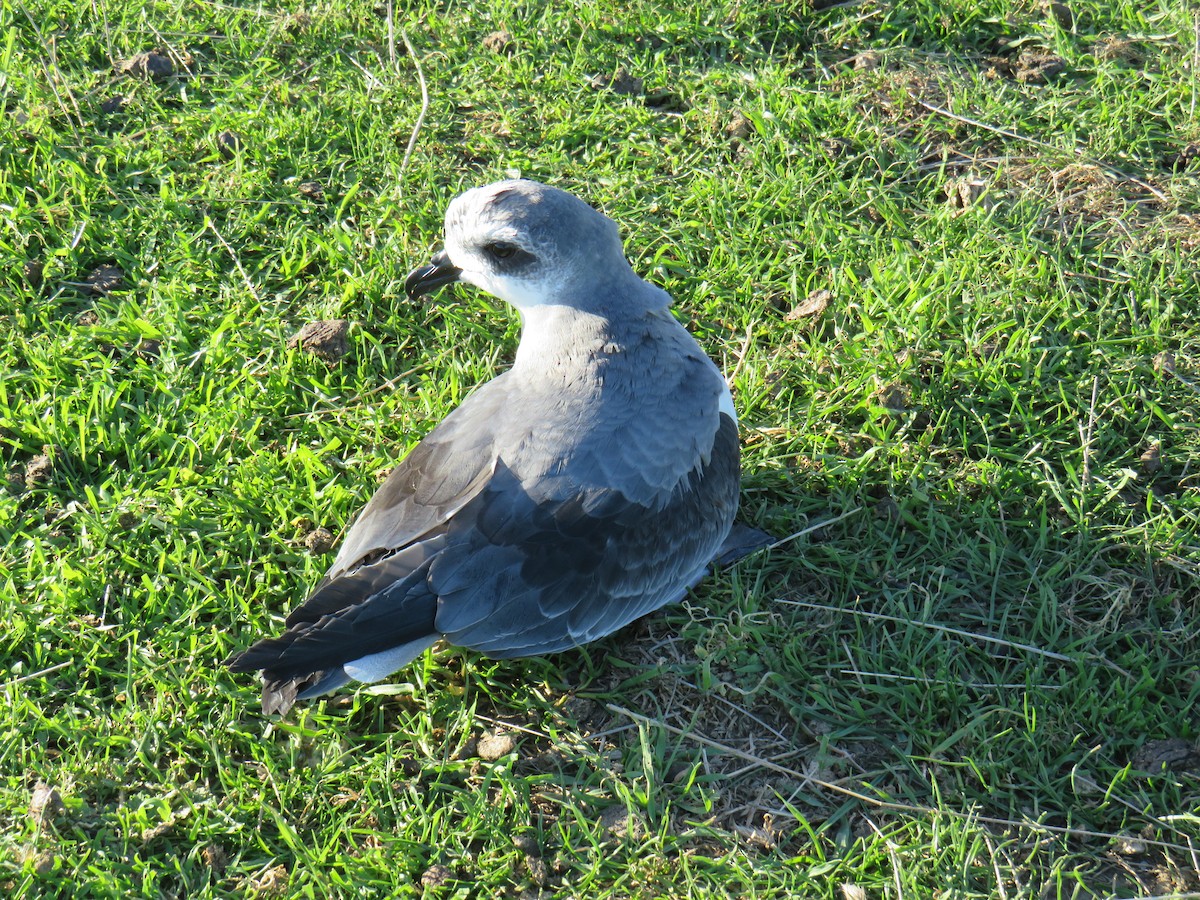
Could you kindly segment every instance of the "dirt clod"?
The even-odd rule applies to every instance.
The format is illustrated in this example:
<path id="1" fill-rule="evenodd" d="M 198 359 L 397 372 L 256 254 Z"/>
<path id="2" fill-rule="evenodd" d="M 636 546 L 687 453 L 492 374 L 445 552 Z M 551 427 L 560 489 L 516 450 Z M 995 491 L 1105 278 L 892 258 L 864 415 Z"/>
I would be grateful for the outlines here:
<path id="1" fill-rule="evenodd" d="M 943 186 L 948 205 L 955 211 L 953 215 L 958 216 L 975 207 L 979 207 L 988 212 L 994 207 L 994 202 L 988 193 L 989 184 L 981 179 L 970 176 L 949 180 Z"/>
<path id="2" fill-rule="evenodd" d="M 1073 13 L 1068 5 L 1057 0 L 1051 0 L 1046 5 L 1046 11 L 1061 28 L 1068 31 L 1072 30 L 1074 26 L 1074 18 Z"/>
<path id="3" fill-rule="evenodd" d="M 644 80 L 632 75 L 624 66 L 620 66 L 612 76 L 597 76 L 591 80 L 592 87 L 598 90 L 608 90 L 620 95 L 638 96 L 643 94 Z"/>
<path id="4" fill-rule="evenodd" d="M 853 59 L 853 68 L 858 71 L 867 71 L 878 69 L 882 63 L 882 58 L 880 54 L 874 51 L 869 50 L 856 55 Z"/>
<path id="5" fill-rule="evenodd" d="M 321 182 L 317 181 L 304 181 L 297 184 L 297 189 L 300 194 L 317 200 L 323 199 L 324 193 L 324 188 Z"/>
<path id="6" fill-rule="evenodd" d="M 1014 78 L 1021 83 L 1036 84 L 1044 84 L 1053 76 L 1065 70 L 1065 61 L 1057 55 L 1043 51 L 1035 50 L 1026 50 L 1020 54 L 1012 68 Z"/>
<path id="7" fill-rule="evenodd" d="M 1155 774 L 1160 774 L 1165 771 L 1175 772 L 1196 771 L 1200 764 L 1200 753 L 1192 742 L 1181 738 L 1168 738 L 1146 741 L 1134 755 L 1131 763 L 1134 769 Z"/>
<path id="8" fill-rule="evenodd" d="M 112 265 L 102 265 L 97 267 L 85 277 L 85 283 L 94 294 L 105 295 L 122 287 L 125 274 L 119 267 Z"/>
<path id="9" fill-rule="evenodd" d="M 667 88 L 655 88 L 646 93 L 643 99 L 644 106 L 664 112 L 683 112 L 689 107 L 686 101 L 677 93 Z"/>
<path id="10" fill-rule="evenodd" d="M 149 79 L 157 82 L 168 78 L 174 74 L 174 66 L 170 58 L 156 50 L 150 50 L 118 62 L 115 67 L 118 74 Z"/>
<path id="11" fill-rule="evenodd" d="M 334 543 L 334 535 L 327 529 L 322 527 L 318 527 L 309 532 L 304 539 L 304 543 L 308 551 L 314 555 L 319 555 L 328 552 L 332 547 Z"/>
<path id="12" fill-rule="evenodd" d="M 23 275 L 29 287 L 36 289 L 41 286 L 43 279 L 44 265 L 40 261 L 34 260 L 29 260 L 24 263 L 23 268 Z"/>
<path id="13" fill-rule="evenodd" d="M 287 891 L 290 878 L 288 869 L 285 865 L 281 864 L 267 870 L 251 880 L 251 888 L 267 896 L 280 896 Z"/>
<path id="14" fill-rule="evenodd" d="M 753 122 L 740 110 L 735 110 L 726 124 L 724 130 L 726 135 L 732 140 L 739 141 L 743 141 L 752 135 L 754 129 Z"/>
<path id="15" fill-rule="evenodd" d="M 38 828 L 43 828 L 65 809 L 61 796 L 57 789 L 43 781 L 38 781 L 33 789 L 29 805 L 29 814 Z"/>
<path id="16" fill-rule="evenodd" d="M 509 754 L 515 749 L 516 743 L 514 737 L 510 732 L 502 731 L 485 731 L 478 740 L 476 750 L 480 759 L 487 761 L 495 761 Z"/>
<path id="17" fill-rule="evenodd" d="M 49 481 L 53 473 L 54 466 L 53 461 L 48 454 L 41 454 L 34 457 L 26 464 L 24 472 L 24 483 L 27 488 L 31 488 Z"/>
<path id="18" fill-rule="evenodd" d="M 348 338 L 349 321 L 342 319 L 335 320 L 322 320 L 305 324 L 299 332 L 288 341 L 288 348 L 300 348 L 328 362 L 338 362 L 347 352 L 349 347 Z"/>
<path id="19" fill-rule="evenodd" d="M 832 292 L 826 289 L 815 289 L 809 293 L 805 299 L 791 309 L 785 316 L 785 321 L 792 321 L 819 316 L 829 305 L 832 299 Z"/>
<path id="20" fill-rule="evenodd" d="M 643 815 L 637 811 L 631 811 L 620 805 L 607 807 L 602 813 L 599 819 L 600 824 L 608 834 L 614 837 L 627 837 L 637 840 L 645 836 L 647 832 L 647 828 Z"/>
<path id="21" fill-rule="evenodd" d="M 535 837 L 531 834 L 522 834 L 514 837 L 513 842 L 514 846 L 528 856 L 540 857 L 542 854 L 541 849 Z"/>
<path id="22" fill-rule="evenodd" d="M 432 888 L 444 885 L 454 877 L 452 870 L 447 866 L 440 864 L 434 864 L 424 871 L 421 877 L 421 882 L 423 886 Z"/>
<path id="23" fill-rule="evenodd" d="M 144 362 L 152 362 L 157 360 L 161 353 L 161 341 L 152 339 L 141 339 L 134 349 L 134 356 L 138 359 Z"/>
<path id="24" fill-rule="evenodd" d="M 1182 171 L 1188 168 L 1195 162 L 1200 159 L 1200 142 L 1193 142 L 1188 144 L 1175 153 L 1167 153 L 1163 159 L 1163 166 L 1174 171 Z"/>
<path id="25" fill-rule="evenodd" d="M 227 864 L 227 853 L 221 845 L 217 844 L 209 844 L 204 847 L 201 855 L 204 863 L 212 872 L 219 875 L 224 872 Z"/>
<path id="26" fill-rule="evenodd" d="M 514 47 L 513 36 L 509 32 L 502 30 L 497 30 L 487 35 L 482 39 L 481 44 L 484 48 L 494 53 L 503 53 L 507 54 L 512 52 Z"/>
<path id="27" fill-rule="evenodd" d="M 1161 454 L 1161 441 L 1152 441 L 1139 458 L 1140 468 L 1143 474 L 1151 475 L 1162 469 Z"/>
<path id="28" fill-rule="evenodd" d="M 532 856 L 526 855 L 524 862 L 532 881 L 539 886 L 544 886 L 549 879 L 549 868 L 545 860 L 538 856 Z"/>

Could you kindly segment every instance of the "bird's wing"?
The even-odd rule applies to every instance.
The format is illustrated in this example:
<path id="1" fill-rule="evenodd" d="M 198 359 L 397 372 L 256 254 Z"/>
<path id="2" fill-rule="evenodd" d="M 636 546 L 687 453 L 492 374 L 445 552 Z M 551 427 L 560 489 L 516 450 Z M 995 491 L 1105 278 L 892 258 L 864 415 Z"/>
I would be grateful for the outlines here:
<path id="1" fill-rule="evenodd" d="M 353 523 L 332 566 L 303 603 L 290 612 L 287 626 L 313 622 L 356 604 L 391 583 L 405 578 L 441 547 L 437 538 L 444 530 L 446 522 L 483 490 L 492 478 L 496 464 L 495 429 L 508 399 L 503 376 L 481 387 L 422 440 L 390 474 Z"/>
<path id="2" fill-rule="evenodd" d="M 458 513 L 448 527 L 446 547 L 432 560 L 427 579 L 437 599 L 436 627 L 448 641 L 499 657 L 536 655 L 580 645 L 608 634 L 661 605 L 678 599 L 703 573 L 730 530 L 738 501 L 739 472 L 737 430 L 731 418 L 722 415 L 711 449 L 674 486 L 650 503 L 631 500 L 617 488 L 590 489 L 566 498 L 549 500 L 539 497 L 539 485 L 523 484 L 509 468 L 499 469 L 488 487 Z"/>

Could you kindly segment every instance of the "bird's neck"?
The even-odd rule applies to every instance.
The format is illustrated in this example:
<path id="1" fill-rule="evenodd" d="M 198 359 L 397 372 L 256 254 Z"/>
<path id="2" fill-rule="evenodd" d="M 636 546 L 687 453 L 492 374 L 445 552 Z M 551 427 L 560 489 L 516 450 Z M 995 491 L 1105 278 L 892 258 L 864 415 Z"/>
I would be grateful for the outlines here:
<path id="1" fill-rule="evenodd" d="M 564 365 L 579 365 L 602 354 L 607 346 L 620 339 L 620 335 L 615 334 L 613 322 L 609 318 L 562 305 L 545 304 L 521 309 L 522 333 L 514 364 L 514 371 L 534 372 L 539 370 L 556 369 Z"/>

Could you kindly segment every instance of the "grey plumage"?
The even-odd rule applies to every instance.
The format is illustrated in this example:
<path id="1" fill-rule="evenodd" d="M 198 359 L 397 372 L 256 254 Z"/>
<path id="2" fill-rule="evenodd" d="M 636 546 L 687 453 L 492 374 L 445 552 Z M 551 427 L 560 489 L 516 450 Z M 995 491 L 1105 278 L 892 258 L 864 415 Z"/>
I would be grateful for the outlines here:
<path id="1" fill-rule="evenodd" d="M 739 468 L 736 420 L 724 378 L 670 311 L 668 294 L 640 280 L 626 262 L 615 224 L 573 195 L 534 182 L 506 181 L 469 191 L 453 201 L 446 215 L 446 250 L 407 279 L 412 296 L 454 280 L 467 281 L 511 303 L 523 316 L 522 339 L 512 368 L 476 390 L 399 464 L 356 520 L 331 568 L 306 601 L 289 614 L 285 634 L 261 641 L 227 662 L 234 671 L 263 670 L 265 712 L 284 712 L 295 702 L 355 680 L 375 680 L 405 665 L 439 638 L 498 657 L 520 657 L 567 649 L 601 637 L 681 596 L 702 577 L 729 535 L 738 501 Z"/>

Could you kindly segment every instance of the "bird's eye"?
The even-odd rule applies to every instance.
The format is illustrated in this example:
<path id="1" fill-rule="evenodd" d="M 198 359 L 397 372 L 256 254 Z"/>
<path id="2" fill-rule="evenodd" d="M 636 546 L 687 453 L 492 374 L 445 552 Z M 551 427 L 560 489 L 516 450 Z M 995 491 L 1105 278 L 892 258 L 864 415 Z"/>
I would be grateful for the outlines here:
<path id="1" fill-rule="evenodd" d="M 511 257 L 516 253 L 518 249 L 516 245 L 505 242 L 492 242 L 485 245 L 485 251 L 491 256 L 497 259 L 507 259 Z"/>

